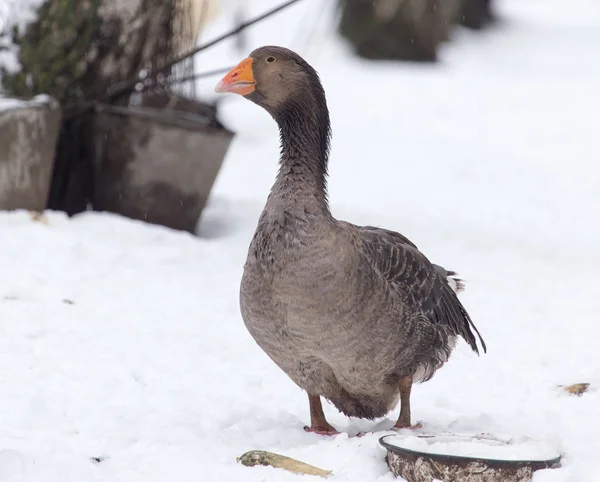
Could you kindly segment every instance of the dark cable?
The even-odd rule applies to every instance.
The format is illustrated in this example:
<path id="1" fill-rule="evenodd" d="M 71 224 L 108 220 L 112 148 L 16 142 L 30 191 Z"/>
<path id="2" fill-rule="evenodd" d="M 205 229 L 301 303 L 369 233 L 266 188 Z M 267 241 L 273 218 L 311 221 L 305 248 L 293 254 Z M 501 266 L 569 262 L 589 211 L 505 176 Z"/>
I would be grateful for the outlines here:
<path id="1" fill-rule="evenodd" d="M 224 40 L 235 35 L 245 29 L 302 0 L 288 0 L 288 1 L 268 11 L 261 15 L 239 25 L 235 28 L 208 42 L 180 56 L 175 58 L 158 68 L 148 72 L 148 76 L 166 72 L 176 64 L 202 51 L 207 49 Z M 106 95 L 102 100 L 110 100 L 133 91 L 136 85 L 140 81 L 139 77 L 134 78 L 115 85 Z"/>

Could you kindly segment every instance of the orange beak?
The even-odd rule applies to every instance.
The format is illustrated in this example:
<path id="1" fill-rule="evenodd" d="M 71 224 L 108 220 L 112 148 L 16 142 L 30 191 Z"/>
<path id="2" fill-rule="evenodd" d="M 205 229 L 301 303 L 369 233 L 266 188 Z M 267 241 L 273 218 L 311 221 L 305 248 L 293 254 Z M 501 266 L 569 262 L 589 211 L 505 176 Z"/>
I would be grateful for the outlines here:
<path id="1" fill-rule="evenodd" d="M 235 93 L 244 96 L 252 93 L 255 89 L 256 82 L 254 78 L 252 67 L 253 59 L 249 57 L 243 60 L 235 67 L 225 75 L 221 81 L 216 85 L 215 90 L 216 93 Z"/>

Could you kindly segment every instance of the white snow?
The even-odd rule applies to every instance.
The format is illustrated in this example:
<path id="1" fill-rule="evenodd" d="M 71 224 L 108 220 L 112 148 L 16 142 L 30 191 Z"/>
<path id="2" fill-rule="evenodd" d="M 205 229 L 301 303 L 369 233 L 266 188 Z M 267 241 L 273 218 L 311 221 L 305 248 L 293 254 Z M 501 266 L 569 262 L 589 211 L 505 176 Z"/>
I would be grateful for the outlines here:
<path id="1" fill-rule="evenodd" d="M 506 441 L 483 437 L 461 435 L 436 435 L 428 437 L 418 436 L 407 436 L 391 435 L 385 437 L 385 442 L 392 446 L 428 454 L 445 455 L 487 459 L 492 460 L 519 461 L 550 461 L 559 457 L 560 453 L 549 444 L 527 439 L 523 440 L 512 440 Z"/>
<path id="2" fill-rule="evenodd" d="M 11 110 L 25 107 L 38 106 L 49 103 L 55 102 L 50 96 L 46 95 L 37 95 L 31 99 L 25 100 L 7 97 L 0 95 L 0 113 Z"/>
<path id="3" fill-rule="evenodd" d="M 328 25 L 323 1 L 306 0 L 249 31 L 249 50 L 268 43 L 293 47 L 319 70 L 328 96 L 334 133 L 329 194 L 335 216 L 354 222 L 375 224 L 398 230 L 415 242 L 431 260 L 459 273 L 468 283 L 461 297 L 487 342 L 490 352 L 478 358 L 460 341 L 451 360 L 431 381 L 412 389 L 413 420 L 424 422 L 426 432 L 486 433 L 513 438 L 526 437 L 563 448 L 563 468 L 538 472 L 533 482 L 600 481 L 598 450 L 600 391 L 599 319 L 600 195 L 598 132 L 600 105 L 600 6 L 595 0 L 560 1 L 498 0 L 498 10 L 505 22 L 495 29 L 481 34 L 459 31 L 436 66 L 365 62 L 352 57 Z M 0 414 L 0 481 L 13 482 L 293 481 L 301 476 L 268 467 L 246 468 L 234 460 L 248 449 L 275 451 L 334 472 L 333 481 L 393 481 L 377 441 L 383 432 L 353 438 L 343 434 L 330 439 L 302 432 L 308 420 L 307 398 L 259 349 L 244 328 L 238 309 L 238 285 L 249 242 L 277 167 L 278 139 L 276 126 L 264 111 L 242 98 L 223 97 L 223 121 L 238 132 L 199 228 L 201 239 L 105 214 L 86 213 L 71 219 L 50 212 L 47 226 L 22 212 L 0 214 Z M 331 424 L 348 433 L 391 427 L 397 412 L 376 423 L 347 419 L 330 406 L 324 406 Z M 228 42 L 198 57 L 199 70 L 234 64 L 246 56 Z M 581 398 L 568 395 L 557 386 L 589 381 L 591 387 Z M 201 38 L 208 39 L 232 25 L 231 18 L 222 15 Z M 278 0 L 263 0 L 248 5 L 253 15 L 263 11 Z M 200 89 L 211 97 L 216 78 L 200 82 Z"/>
<path id="4" fill-rule="evenodd" d="M 11 98 L 2 96 L 0 94 L 0 112 L 15 109 L 24 106 L 24 102 L 18 99 Z"/>

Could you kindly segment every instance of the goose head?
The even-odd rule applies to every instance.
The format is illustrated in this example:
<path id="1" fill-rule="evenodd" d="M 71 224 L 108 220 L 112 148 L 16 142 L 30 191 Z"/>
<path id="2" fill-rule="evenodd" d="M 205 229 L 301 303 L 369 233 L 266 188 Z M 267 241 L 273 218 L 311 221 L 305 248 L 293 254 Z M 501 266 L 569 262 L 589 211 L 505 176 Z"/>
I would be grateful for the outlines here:
<path id="1" fill-rule="evenodd" d="M 312 108 L 311 104 L 324 102 L 324 93 L 318 75 L 314 69 L 296 53 L 286 48 L 274 46 L 265 46 L 255 50 L 224 76 L 214 89 L 216 93 L 232 93 L 240 95 L 264 108 L 276 118 L 278 113 L 289 108 Z"/>

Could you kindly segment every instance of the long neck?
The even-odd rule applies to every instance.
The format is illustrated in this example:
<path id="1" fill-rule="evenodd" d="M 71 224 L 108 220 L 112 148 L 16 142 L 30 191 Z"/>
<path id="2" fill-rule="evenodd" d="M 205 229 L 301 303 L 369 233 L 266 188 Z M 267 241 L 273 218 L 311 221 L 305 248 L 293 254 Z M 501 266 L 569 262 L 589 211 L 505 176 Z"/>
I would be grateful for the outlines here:
<path id="1" fill-rule="evenodd" d="M 330 133 L 329 116 L 324 95 L 320 88 L 311 95 L 305 95 L 298 101 L 289 100 L 284 107 L 274 115 L 280 129 L 281 151 L 279 171 L 268 201 L 272 206 L 285 207 L 286 211 L 304 211 L 316 214 L 329 214 L 326 183 Z"/>

